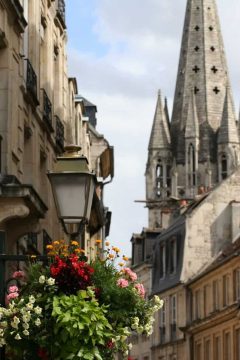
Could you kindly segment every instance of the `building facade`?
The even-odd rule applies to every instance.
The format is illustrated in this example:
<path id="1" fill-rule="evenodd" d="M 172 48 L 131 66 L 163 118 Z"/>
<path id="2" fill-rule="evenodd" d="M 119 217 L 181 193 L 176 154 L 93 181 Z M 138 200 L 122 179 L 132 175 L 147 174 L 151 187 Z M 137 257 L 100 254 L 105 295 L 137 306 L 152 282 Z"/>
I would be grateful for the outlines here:
<path id="1" fill-rule="evenodd" d="M 6 253 L 44 253 L 45 245 L 53 239 L 61 239 L 64 235 L 57 216 L 51 189 L 47 176 L 47 171 L 52 170 L 56 162 L 56 158 L 63 153 L 65 145 L 73 143 L 82 147 L 81 153 L 87 157 L 91 170 L 96 171 L 99 181 L 95 192 L 90 223 L 82 240 L 81 245 L 87 249 L 92 237 L 101 238 L 105 234 L 102 230 L 107 222 L 106 212 L 103 203 L 103 196 L 101 191 L 104 186 L 104 179 L 113 177 L 113 150 L 103 135 L 99 141 L 101 145 L 96 149 L 93 138 L 91 125 L 85 104 L 77 98 L 78 91 L 76 78 L 68 78 L 66 46 L 67 38 L 65 15 L 65 0 L 0 0 L 0 155 L 0 228 L 6 239 Z M 102 156 L 105 151 L 111 153 L 111 156 Z"/>
<path id="2" fill-rule="evenodd" d="M 164 306 L 156 316 L 154 331 L 144 350 L 136 339 L 131 354 L 134 360 L 144 360 L 143 352 L 148 353 L 148 360 L 178 360 L 212 359 L 233 360 L 238 359 L 236 340 L 239 323 L 231 285 L 236 265 L 231 261 L 226 265 L 223 261 L 214 275 L 223 276 L 225 296 L 229 296 L 229 306 L 233 311 L 221 305 L 221 315 L 212 316 L 211 311 L 213 305 L 205 304 L 211 300 L 209 287 L 199 293 L 197 288 L 202 280 L 208 283 L 205 274 L 201 279 L 195 278 L 214 263 L 221 252 L 227 247 L 235 246 L 240 232 L 239 222 L 240 178 L 239 162 L 240 150 L 239 128 L 235 112 L 217 9 L 216 0 L 188 0 L 187 3 L 173 107 L 172 117 L 170 122 L 167 104 L 159 91 L 149 144 L 146 171 L 146 206 L 148 210 L 148 230 L 132 236 L 133 256 L 133 268 L 141 276 L 145 270 L 143 264 L 149 264 L 148 278 L 151 295 L 158 294 L 164 301 Z M 221 333 L 220 346 L 221 352 L 217 352 L 214 342 L 214 331 Z M 197 318 L 192 316 L 197 312 L 204 314 Z M 153 232 L 157 235 L 153 239 L 149 234 Z M 207 338 L 211 338 L 211 342 L 204 345 Z M 224 277 L 227 269 L 231 276 Z M 198 296 L 203 300 L 196 300 Z"/>

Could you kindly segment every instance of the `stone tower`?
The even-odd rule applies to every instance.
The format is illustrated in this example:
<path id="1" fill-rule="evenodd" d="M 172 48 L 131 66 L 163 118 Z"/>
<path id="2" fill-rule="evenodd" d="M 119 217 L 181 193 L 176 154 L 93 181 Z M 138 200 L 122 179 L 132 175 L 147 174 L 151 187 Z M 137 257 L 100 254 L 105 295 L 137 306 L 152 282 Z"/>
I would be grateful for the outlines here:
<path id="1" fill-rule="evenodd" d="M 171 122 L 168 121 L 168 113 L 164 109 L 159 95 L 149 146 L 149 152 L 146 175 L 147 203 L 151 225 L 156 223 L 154 214 L 160 213 L 161 220 L 162 209 L 173 199 L 192 199 L 199 193 L 211 188 L 231 174 L 239 163 L 239 134 L 233 101 L 219 19 L 215 0 L 188 0 L 187 4 L 179 63 Z"/>

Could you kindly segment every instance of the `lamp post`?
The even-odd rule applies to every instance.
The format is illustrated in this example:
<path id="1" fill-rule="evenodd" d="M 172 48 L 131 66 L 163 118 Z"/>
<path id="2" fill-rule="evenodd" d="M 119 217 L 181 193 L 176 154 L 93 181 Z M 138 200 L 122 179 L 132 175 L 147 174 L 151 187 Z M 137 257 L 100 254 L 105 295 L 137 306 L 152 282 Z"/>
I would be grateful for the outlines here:
<path id="1" fill-rule="evenodd" d="M 81 147 L 73 145 L 65 147 L 63 156 L 58 157 L 54 171 L 49 171 L 47 175 L 50 181 L 57 210 L 58 217 L 62 223 L 65 232 L 73 238 L 76 236 L 80 235 L 84 228 L 84 225 L 89 221 L 95 185 L 95 174 L 89 170 L 87 157 L 78 155 Z"/>

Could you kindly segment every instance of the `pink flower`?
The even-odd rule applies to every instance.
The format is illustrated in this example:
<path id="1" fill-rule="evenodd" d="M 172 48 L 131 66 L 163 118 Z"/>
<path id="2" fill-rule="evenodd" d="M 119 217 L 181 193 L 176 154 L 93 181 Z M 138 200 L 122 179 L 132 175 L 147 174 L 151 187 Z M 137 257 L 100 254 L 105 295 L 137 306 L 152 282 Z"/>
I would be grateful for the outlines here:
<path id="1" fill-rule="evenodd" d="M 131 281 L 136 281 L 137 279 L 137 274 L 133 272 L 130 268 L 124 268 L 123 271 L 129 278 Z"/>
<path id="2" fill-rule="evenodd" d="M 129 285 L 128 280 L 122 278 L 117 281 L 117 285 L 122 288 L 124 288 L 128 286 Z"/>
<path id="3" fill-rule="evenodd" d="M 145 294 L 145 290 L 143 285 L 139 283 L 138 283 L 136 284 L 135 284 L 134 288 L 135 288 L 140 296 L 140 297 L 144 298 Z"/>
<path id="4" fill-rule="evenodd" d="M 25 273 L 22 271 L 15 271 L 12 276 L 12 278 L 16 279 L 20 279 L 25 277 Z"/>
<path id="5" fill-rule="evenodd" d="M 12 299 L 14 299 L 18 297 L 20 295 L 16 292 L 13 292 L 9 294 L 8 293 L 7 297 L 6 297 L 8 302 Z"/>
<path id="6" fill-rule="evenodd" d="M 18 293 L 19 290 L 17 286 L 10 286 L 8 289 L 9 293 Z"/>

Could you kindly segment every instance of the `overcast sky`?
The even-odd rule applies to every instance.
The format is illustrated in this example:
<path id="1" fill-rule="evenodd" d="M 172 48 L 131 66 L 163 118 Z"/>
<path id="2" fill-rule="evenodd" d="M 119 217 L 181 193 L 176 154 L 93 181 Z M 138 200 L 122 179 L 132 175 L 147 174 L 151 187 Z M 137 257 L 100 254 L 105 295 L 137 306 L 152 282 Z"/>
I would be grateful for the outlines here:
<path id="1" fill-rule="evenodd" d="M 147 158 L 147 149 L 156 102 L 158 89 L 162 90 L 163 95 L 167 97 L 171 109 L 175 86 L 186 0 L 66 0 L 67 23 L 68 29 L 68 45 L 69 77 L 77 77 L 79 92 L 98 106 L 98 119 L 97 130 L 104 135 L 115 149 L 115 177 L 113 183 L 107 186 L 105 192 L 105 204 L 113 212 L 110 239 L 115 245 L 121 247 L 126 255 L 131 255 L 130 237 L 132 233 L 141 232 L 142 228 L 147 226 L 147 211 L 143 205 L 133 201 L 145 199 L 145 180 L 144 175 Z M 238 113 L 240 98 L 240 40 L 239 36 L 240 12 L 240 0 L 217 0 L 222 30 L 233 89 L 236 110 Z"/>

